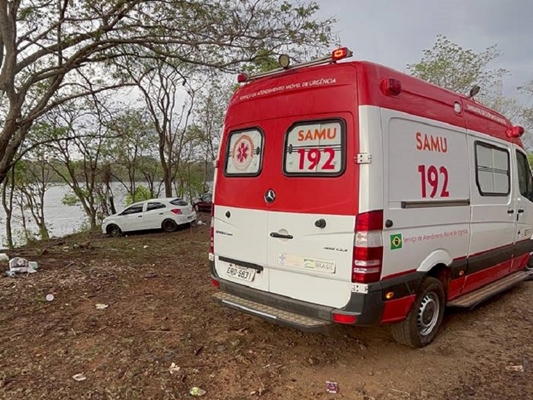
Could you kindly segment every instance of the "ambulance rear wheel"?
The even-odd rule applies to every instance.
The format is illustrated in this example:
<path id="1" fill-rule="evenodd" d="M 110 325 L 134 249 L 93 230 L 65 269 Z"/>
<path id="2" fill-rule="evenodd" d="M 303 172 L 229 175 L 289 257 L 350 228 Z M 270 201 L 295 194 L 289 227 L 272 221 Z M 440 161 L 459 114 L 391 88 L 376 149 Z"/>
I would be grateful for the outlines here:
<path id="1" fill-rule="evenodd" d="M 420 348 L 425 346 L 432 342 L 436 335 L 442 323 L 444 313 L 445 301 L 445 295 L 442 283 L 438 279 L 431 277 L 426 277 L 422 283 L 418 294 L 411 310 L 404 321 L 391 326 L 393 337 L 398 343 L 415 348 Z"/>

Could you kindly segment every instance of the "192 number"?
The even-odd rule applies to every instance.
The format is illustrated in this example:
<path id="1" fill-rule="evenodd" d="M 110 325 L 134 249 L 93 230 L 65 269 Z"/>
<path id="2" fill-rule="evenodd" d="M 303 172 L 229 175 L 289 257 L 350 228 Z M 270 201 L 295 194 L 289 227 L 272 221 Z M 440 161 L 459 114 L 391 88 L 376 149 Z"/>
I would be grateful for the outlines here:
<path id="1" fill-rule="evenodd" d="M 314 148 L 312 149 L 298 149 L 299 159 L 299 169 L 302 170 L 306 169 L 305 165 L 307 161 L 309 164 L 307 167 L 308 170 L 312 170 L 316 168 L 320 163 L 322 159 L 323 155 L 327 158 L 320 168 L 322 170 L 334 170 L 335 166 L 333 162 L 335 157 L 335 150 L 332 148 L 324 148 L 322 152 L 319 148 Z"/>
<path id="2" fill-rule="evenodd" d="M 429 197 L 434 198 L 437 194 L 439 190 L 439 186 L 441 188 L 440 197 L 449 197 L 450 195 L 448 189 L 448 171 L 446 167 L 442 166 L 439 168 L 433 165 L 429 166 L 423 165 L 418 165 L 418 172 L 420 173 L 421 181 L 421 191 L 423 199 L 428 197 L 428 185 L 430 190 Z"/>

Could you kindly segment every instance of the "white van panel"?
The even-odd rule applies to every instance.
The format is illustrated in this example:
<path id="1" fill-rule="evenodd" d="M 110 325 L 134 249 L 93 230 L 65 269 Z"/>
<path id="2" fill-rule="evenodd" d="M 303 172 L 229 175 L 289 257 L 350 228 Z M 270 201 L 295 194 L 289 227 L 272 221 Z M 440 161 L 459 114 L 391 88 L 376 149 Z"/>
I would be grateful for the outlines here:
<path id="1" fill-rule="evenodd" d="M 261 290 L 268 291 L 269 287 L 269 270 L 267 266 L 267 245 L 266 238 L 268 213 L 264 211 L 221 206 L 216 205 L 214 214 L 215 267 L 218 275 L 223 279 Z M 264 268 L 262 272 L 255 274 L 254 280 L 250 282 L 230 276 L 227 272 L 230 263 L 220 260 L 221 257 L 225 257 L 240 262 L 256 264 Z"/>
<path id="2" fill-rule="evenodd" d="M 469 144 L 469 150 L 472 155 L 471 164 L 471 177 L 470 181 L 472 196 L 472 231 L 469 254 L 474 255 L 487 251 L 502 248 L 513 244 L 515 239 L 516 223 L 515 199 L 517 194 L 512 178 L 514 174 L 512 148 L 509 143 L 470 131 Z M 478 152 L 479 164 L 489 163 L 494 167 L 506 169 L 510 175 L 497 174 L 508 183 L 496 178 L 496 190 L 500 191 L 502 184 L 508 188 L 508 194 L 501 196 L 483 196 L 480 192 L 476 178 L 476 145 L 484 145 L 495 146 L 497 154 L 507 154 L 509 165 L 503 166 L 506 160 L 501 160 L 499 156 L 489 160 L 483 152 Z M 512 214 L 507 211 L 513 210 Z"/>
<path id="3" fill-rule="evenodd" d="M 269 235 L 273 232 L 289 234 L 294 238 L 287 239 L 268 237 L 268 263 L 270 270 L 270 292 L 311 303 L 334 307 L 342 307 L 346 305 L 351 295 L 351 270 L 353 251 L 355 216 L 324 215 L 276 212 L 269 212 L 268 229 Z M 323 219 L 327 222 L 324 228 L 315 227 L 315 221 Z"/>
<path id="4" fill-rule="evenodd" d="M 383 148 L 381 118 L 381 108 L 373 106 L 359 106 L 359 152 L 372 155 L 370 164 L 360 164 L 359 169 L 359 213 L 363 213 L 375 210 L 382 210 L 384 207 L 384 197 L 383 167 L 384 163 L 383 156 Z"/>
<path id="5" fill-rule="evenodd" d="M 444 260 L 467 256 L 468 251 L 470 212 L 469 157 L 466 129 L 395 111 L 381 109 L 381 122 L 383 129 L 384 166 L 384 195 L 387 200 L 384 209 L 384 221 L 392 223 L 390 227 L 384 229 L 384 241 L 383 277 L 422 268 L 427 269 L 427 259 L 438 250 Z"/>

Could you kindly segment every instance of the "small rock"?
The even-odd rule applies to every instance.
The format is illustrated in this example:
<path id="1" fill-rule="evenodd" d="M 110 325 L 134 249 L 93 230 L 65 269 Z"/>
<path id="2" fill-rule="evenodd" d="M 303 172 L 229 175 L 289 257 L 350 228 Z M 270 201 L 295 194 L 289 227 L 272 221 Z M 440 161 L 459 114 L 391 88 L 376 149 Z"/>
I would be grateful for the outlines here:
<path id="1" fill-rule="evenodd" d="M 194 387 L 190 389 L 189 393 L 193 396 L 202 396 L 206 394 L 206 391 L 198 387 Z"/>
<path id="2" fill-rule="evenodd" d="M 374 376 L 374 372 L 372 371 L 370 371 L 368 372 L 369 376 Z"/>
<path id="3" fill-rule="evenodd" d="M 170 374 L 172 374 L 180 371 L 181 368 L 178 366 L 173 362 L 172 361 L 171 367 L 170 365 L 169 370 Z"/>
<path id="4" fill-rule="evenodd" d="M 317 358 L 313 357 L 309 357 L 310 358 L 308 360 L 309 364 L 313 365 L 317 365 L 319 364 L 319 360 Z"/>
<path id="5" fill-rule="evenodd" d="M 218 345 L 220 346 L 217 346 L 217 350 L 218 352 L 222 352 L 226 351 L 226 346 L 222 345 Z"/>

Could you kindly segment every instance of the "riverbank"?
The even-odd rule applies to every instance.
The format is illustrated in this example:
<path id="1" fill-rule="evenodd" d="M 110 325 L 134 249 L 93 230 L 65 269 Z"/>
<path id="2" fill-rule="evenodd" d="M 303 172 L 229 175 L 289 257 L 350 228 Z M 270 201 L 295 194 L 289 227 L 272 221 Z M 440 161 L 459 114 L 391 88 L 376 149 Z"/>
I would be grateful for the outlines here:
<path id="1" fill-rule="evenodd" d="M 414 350 L 397 345 L 386 328 L 359 328 L 339 327 L 327 336 L 308 334 L 277 326 L 217 305 L 209 298 L 216 289 L 211 286 L 207 261 L 210 228 L 207 224 L 167 234 L 160 232 L 110 238 L 98 233 L 84 233 L 34 244 L 7 253 L 11 256 L 21 256 L 40 264 L 36 274 L 0 279 L 0 396 L 4 399 L 176 399 L 187 398 L 189 390 L 196 386 L 206 390 L 205 399 L 241 400 L 258 398 L 295 400 L 300 399 L 526 399 L 532 392 L 533 345 L 531 341 L 533 282 L 527 282 L 469 312 L 448 312 L 442 331 L 434 343 L 424 349 Z M 339 394 L 326 394 L 325 386 L 328 379 L 339 383 Z M 46 294 L 53 294 L 54 300 L 46 301 Z"/>

